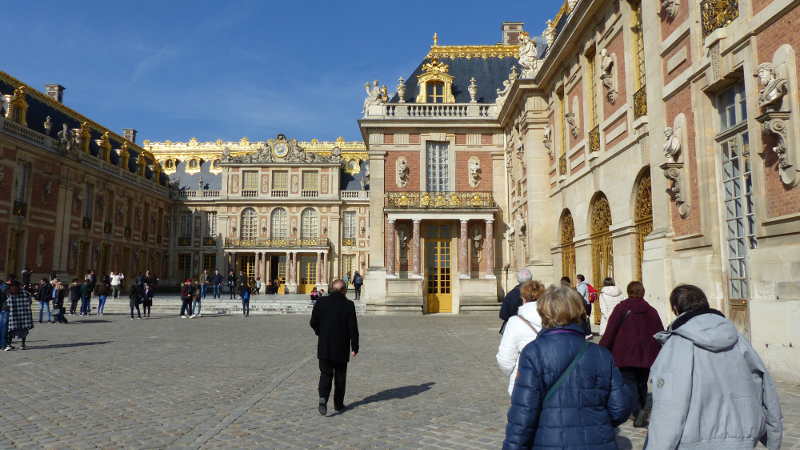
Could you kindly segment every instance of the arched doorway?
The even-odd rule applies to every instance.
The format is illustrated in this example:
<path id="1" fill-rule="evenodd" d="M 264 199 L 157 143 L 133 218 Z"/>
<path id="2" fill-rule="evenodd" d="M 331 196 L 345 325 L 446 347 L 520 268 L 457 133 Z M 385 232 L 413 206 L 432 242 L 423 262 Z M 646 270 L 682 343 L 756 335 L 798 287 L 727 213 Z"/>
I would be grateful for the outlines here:
<path id="1" fill-rule="evenodd" d="M 570 277 L 569 278 L 573 284 L 575 282 L 576 266 L 574 238 L 575 232 L 573 219 L 570 211 L 567 208 L 562 214 L 560 221 L 560 239 L 562 258 L 562 276 Z"/>
<path id="2" fill-rule="evenodd" d="M 634 221 L 637 239 L 637 246 L 635 272 L 636 280 L 642 281 L 643 276 L 643 258 L 645 238 L 652 232 L 653 228 L 652 202 L 651 189 L 651 178 L 649 166 L 642 170 L 635 185 Z"/>
<path id="3" fill-rule="evenodd" d="M 612 222 L 610 209 L 608 201 L 605 195 L 601 192 L 595 195 L 590 205 L 591 240 L 592 246 L 592 266 L 593 270 L 591 282 L 596 286 L 602 286 L 603 279 L 607 277 L 613 277 L 613 242 L 610 227 Z M 601 321 L 600 307 L 596 306 L 593 309 L 593 316 L 595 324 L 599 325 Z"/>

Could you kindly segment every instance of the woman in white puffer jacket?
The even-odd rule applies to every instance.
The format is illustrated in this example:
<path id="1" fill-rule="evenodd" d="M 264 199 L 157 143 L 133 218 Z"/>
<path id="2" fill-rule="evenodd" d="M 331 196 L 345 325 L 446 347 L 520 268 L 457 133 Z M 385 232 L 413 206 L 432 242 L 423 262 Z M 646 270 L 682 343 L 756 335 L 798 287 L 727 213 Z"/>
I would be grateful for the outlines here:
<path id="1" fill-rule="evenodd" d="M 601 315 L 600 331 L 600 335 L 604 335 L 608 321 L 615 307 L 624 300 L 624 295 L 620 288 L 617 287 L 613 279 L 609 277 L 604 279 L 603 286 L 599 294 L 599 299 Z"/>
<path id="2" fill-rule="evenodd" d="M 524 304 L 519 307 L 517 315 L 509 318 L 503 333 L 502 339 L 496 357 L 498 365 L 504 375 L 509 376 L 508 393 L 512 394 L 517 372 L 518 359 L 521 352 L 525 346 L 536 338 L 542 329 L 542 321 L 537 310 L 536 301 L 545 289 L 542 283 L 534 280 L 523 283 L 520 287 L 520 296 Z"/>

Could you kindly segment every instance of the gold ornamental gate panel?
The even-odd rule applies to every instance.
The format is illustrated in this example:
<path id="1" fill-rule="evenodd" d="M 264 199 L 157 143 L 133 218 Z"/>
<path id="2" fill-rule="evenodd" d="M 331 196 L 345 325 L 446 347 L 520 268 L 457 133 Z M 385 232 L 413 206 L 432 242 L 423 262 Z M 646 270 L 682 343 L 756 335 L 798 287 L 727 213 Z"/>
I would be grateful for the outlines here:
<path id="1" fill-rule="evenodd" d="M 610 209 L 607 198 L 602 193 L 596 195 L 591 205 L 591 221 L 592 265 L 593 267 L 591 283 L 598 288 L 602 285 L 604 277 L 613 277 L 614 268 L 613 261 L 613 241 L 611 231 L 611 216 Z M 595 325 L 599 325 L 601 321 L 601 316 L 599 304 L 593 305 L 593 317 Z"/>
<path id="2" fill-rule="evenodd" d="M 652 202 L 651 193 L 651 180 L 649 168 L 640 176 L 636 186 L 635 221 L 635 225 L 637 240 L 637 257 L 635 270 L 637 280 L 642 281 L 643 277 L 644 249 L 644 243 L 646 238 L 653 230 Z"/>
<path id="3" fill-rule="evenodd" d="M 425 226 L 424 235 L 426 299 L 426 312 L 431 313 L 441 313 L 452 312 L 452 261 L 451 256 L 452 226 L 447 223 L 432 223 Z"/>

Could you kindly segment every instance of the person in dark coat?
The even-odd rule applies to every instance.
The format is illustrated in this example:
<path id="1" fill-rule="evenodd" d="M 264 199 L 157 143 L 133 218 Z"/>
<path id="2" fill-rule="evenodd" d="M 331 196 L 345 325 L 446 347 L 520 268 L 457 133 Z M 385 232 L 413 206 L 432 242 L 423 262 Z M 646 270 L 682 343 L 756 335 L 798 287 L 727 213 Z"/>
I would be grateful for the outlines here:
<path id="1" fill-rule="evenodd" d="M 81 298 L 81 293 L 82 285 L 78 278 L 74 278 L 69 286 L 70 310 L 70 315 L 75 315 L 77 308 L 78 303 Z"/>
<path id="2" fill-rule="evenodd" d="M 82 316 L 87 316 L 91 311 L 91 297 L 93 286 L 88 276 L 81 285 L 80 290 L 81 299 L 80 314 Z"/>
<path id="3" fill-rule="evenodd" d="M 526 346 L 520 355 L 518 376 L 514 386 L 503 448 L 512 449 L 544 448 L 610 450 L 617 450 L 615 428 L 626 421 L 630 413 L 630 396 L 608 350 L 585 340 L 582 323 L 586 314 L 583 301 L 576 290 L 566 287 L 551 287 L 537 300 L 537 309 L 542 319 L 544 328 L 535 340 Z"/>
<path id="4" fill-rule="evenodd" d="M 327 415 L 327 404 L 330 394 L 332 380 L 335 380 L 334 407 L 337 412 L 345 408 L 344 402 L 347 366 L 351 356 L 355 358 L 359 351 L 359 334 L 355 306 L 353 302 L 346 298 L 345 284 L 340 278 L 331 283 L 330 295 L 320 298 L 313 307 L 310 325 L 318 337 L 317 354 L 321 373 L 319 383 L 319 402 L 318 409 L 321 415 Z"/>
<path id="5" fill-rule="evenodd" d="M 519 307 L 523 304 L 520 294 L 520 286 L 526 282 L 532 280 L 532 273 L 527 269 L 521 269 L 517 275 L 518 285 L 506 294 L 503 300 L 499 314 L 499 318 L 503 321 L 499 333 L 503 334 L 508 320 L 517 314 Z"/>
<path id="6" fill-rule="evenodd" d="M 647 395 L 647 385 L 650 369 L 657 357 L 661 346 L 654 338 L 655 334 L 665 330 L 657 311 L 644 300 L 645 289 L 640 281 L 633 281 L 627 285 L 628 298 L 614 308 L 607 324 L 605 333 L 598 344 L 612 351 L 615 365 L 619 368 L 625 382 L 633 396 L 633 413 L 636 417 L 634 425 L 638 427 L 645 426 L 646 419 L 644 406 Z"/>
<path id="7" fill-rule="evenodd" d="M 235 290 L 236 288 L 237 278 L 233 271 L 229 271 L 229 273 L 227 279 L 227 283 L 229 291 L 230 297 L 230 299 L 235 299 L 236 294 Z"/>
<path id="8" fill-rule="evenodd" d="M 129 295 L 130 317 L 131 320 L 134 320 L 134 308 L 138 316 L 138 319 L 142 319 L 140 305 L 142 302 L 143 294 L 143 290 L 142 286 L 136 283 L 132 283 L 130 289 Z"/>
<path id="9" fill-rule="evenodd" d="M 51 323 L 53 322 L 51 309 L 50 306 L 50 302 L 52 299 L 53 290 L 49 282 L 45 277 L 40 282 L 35 296 L 40 308 L 39 313 L 39 323 L 43 322 L 45 311 L 47 320 L 46 321 Z"/>
<path id="10" fill-rule="evenodd" d="M 54 318 L 56 323 L 69 323 L 65 317 L 64 301 L 67 289 L 66 291 L 64 284 L 61 281 L 57 280 L 53 292 L 53 296 L 52 300 L 53 304 Z"/>

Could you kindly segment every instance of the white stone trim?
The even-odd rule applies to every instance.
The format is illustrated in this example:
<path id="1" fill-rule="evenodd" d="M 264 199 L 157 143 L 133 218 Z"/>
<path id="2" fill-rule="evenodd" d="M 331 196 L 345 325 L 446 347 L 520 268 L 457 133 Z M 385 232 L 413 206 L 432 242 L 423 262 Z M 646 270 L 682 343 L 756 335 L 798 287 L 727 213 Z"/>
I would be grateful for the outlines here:
<path id="1" fill-rule="evenodd" d="M 494 220 L 494 213 L 451 212 L 433 211 L 429 213 L 399 213 L 391 212 L 387 214 L 388 221 L 405 220 L 456 220 L 460 221 L 465 220 Z"/>

